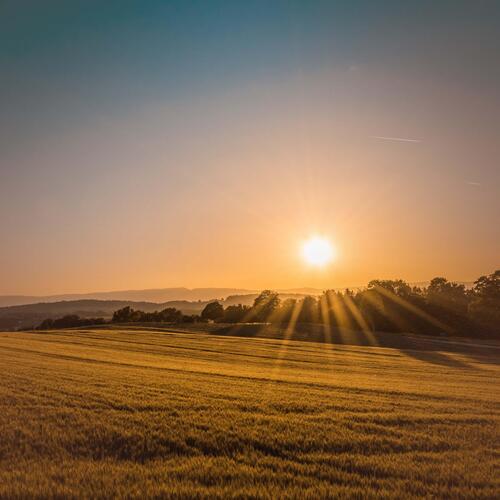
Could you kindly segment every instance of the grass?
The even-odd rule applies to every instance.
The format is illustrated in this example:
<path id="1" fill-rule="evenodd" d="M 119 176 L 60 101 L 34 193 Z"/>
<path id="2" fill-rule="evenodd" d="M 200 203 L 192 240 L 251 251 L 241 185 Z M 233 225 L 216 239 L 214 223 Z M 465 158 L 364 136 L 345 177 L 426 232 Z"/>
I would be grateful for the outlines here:
<path id="1" fill-rule="evenodd" d="M 173 333 L 142 329 L 0 333 L 0 497 L 152 497 L 325 498 L 330 497 L 399 498 L 415 496 L 455 498 L 493 498 L 499 496 L 499 412 L 500 404 L 498 350 L 478 350 L 467 353 L 324 344 L 190 333 Z"/>

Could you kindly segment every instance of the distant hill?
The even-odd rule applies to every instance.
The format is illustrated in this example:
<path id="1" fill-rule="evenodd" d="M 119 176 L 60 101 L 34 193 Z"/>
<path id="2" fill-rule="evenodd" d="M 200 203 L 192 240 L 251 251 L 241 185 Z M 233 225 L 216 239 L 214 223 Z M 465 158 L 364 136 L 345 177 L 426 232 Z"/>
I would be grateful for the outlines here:
<path id="1" fill-rule="evenodd" d="M 254 295 L 262 291 L 239 288 L 197 288 L 191 289 L 183 287 L 171 288 L 96 292 L 81 294 L 63 294 L 43 296 L 5 295 L 0 297 L 0 308 L 4 307 L 40 303 L 52 303 L 66 301 L 96 300 L 105 301 L 121 301 L 148 302 L 160 304 L 171 301 L 190 301 L 188 302 L 218 300 L 234 296 Z M 320 295 L 325 289 L 302 287 L 304 288 L 276 289 L 281 295 Z M 413 286 L 426 287 L 428 282 L 409 283 Z M 472 282 L 461 282 L 468 287 L 472 286 Z M 348 287 L 354 290 L 361 288 L 360 286 Z M 346 287 L 337 287 L 336 290 L 344 290 Z"/>
<path id="2" fill-rule="evenodd" d="M 256 290 L 251 290 L 235 288 L 199 288 L 191 289 L 179 287 L 180 288 L 172 288 L 118 291 L 102 292 L 97 292 L 82 294 L 64 294 L 45 296 L 24 296 L 20 295 L 0 296 L 0 307 L 12 306 L 39 303 L 50 303 L 66 301 L 93 300 L 146 302 L 162 303 L 170 301 L 202 301 L 225 298 L 230 295 L 241 294 L 246 294 L 256 292 Z"/>
<path id="3" fill-rule="evenodd" d="M 115 311 L 126 306 L 147 312 L 158 311 L 169 307 L 173 307 L 180 310 L 185 314 L 199 314 L 208 302 L 218 299 L 217 295 L 207 300 L 190 301 L 186 300 L 174 300 L 162 302 L 122 300 L 97 300 L 93 299 L 73 300 L 66 300 L 54 302 L 40 302 L 31 304 L 13 305 L 5 307 L 0 307 L 0 330 L 14 330 L 20 328 L 26 328 L 37 325 L 47 318 L 58 318 L 65 315 L 74 314 L 84 318 L 102 317 L 109 320 Z M 258 293 L 251 293 L 231 295 L 224 300 L 219 299 L 224 306 L 239 304 L 252 305 Z M 296 294 L 284 293 L 279 295 L 283 300 L 287 298 L 301 299 L 306 294 Z"/>
<path id="4" fill-rule="evenodd" d="M 233 295 L 228 297 L 223 301 L 220 302 L 226 307 L 230 305 L 236 305 L 240 304 L 249 306 L 253 305 L 255 298 L 259 295 L 260 291 L 259 293 L 254 293 L 242 295 Z M 286 291 L 282 291 L 278 290 L 279 296 L 281 300 L 285 300 L 290 298 L 295 299 L 301 299 L 308 295 L 318 295 L 322 293 L 322 291 L 315 291 L 314 293 L 310 291 L 306 293 L 290 293 Z"/>
<path id="5" fill-rule="evenodd" d="M 11 330 L 21 328 L 26 328 L 37 325 L 47 318 L 57 318 L 65 315 L 76 314 L 83 318 L 101 317 L 110 319 L 115 311 L 126 306 L 148 312 L 165 309 L 167 307 L 174 307 L 186 314 L 198 314 L 208 302 L 168 301 L 161 304 L 150 302 L 144 302 L 112 300 L 105 301 L 99 300 L 77 300 L 75 301 L 65 301 L 12 306 L 0 308 L 0 330 Z"/>
<path id="6" fill-rule="evenodd" d="M 0 296 L 0 308 L 3 307 L 43 303 L 53 303 L 65 301 L 99 300 L 102 301 L 119 301 L 150 302 L 160 304 L 171 301 L 207 301 L 216 299 L 220 300 L 225 299 L 230 296 L 256 294 L 262 290 L 256 290 L 236 288 L 196 288 L 192 289 L 179 287 L 173 288 L 97 292 L 82 294 L 64 294 L 44 296 L 34 296 L 10 295 Z M 297 288 L 293 289 L 278 289 L 277 291 L 284 294 L 315 295 L 322 293 L 323 289 L 309 288 Z"/>

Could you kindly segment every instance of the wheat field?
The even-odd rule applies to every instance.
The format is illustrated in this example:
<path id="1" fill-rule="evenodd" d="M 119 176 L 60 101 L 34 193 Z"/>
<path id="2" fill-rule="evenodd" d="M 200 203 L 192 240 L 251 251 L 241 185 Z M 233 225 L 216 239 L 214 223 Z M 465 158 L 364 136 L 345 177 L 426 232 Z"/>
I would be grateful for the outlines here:
<path id="1" fill-rule="evenodd" d="M 0 334 L 0 498 L 42 497 L 63 498 L 79 497 L 256 498 L 411 497 L 492 498 L 499 496 L 499 438 L 500 380 L 499 359 L 496 349 L 457 353 L 325 344 L 149 330 L 86 330 Z"/>

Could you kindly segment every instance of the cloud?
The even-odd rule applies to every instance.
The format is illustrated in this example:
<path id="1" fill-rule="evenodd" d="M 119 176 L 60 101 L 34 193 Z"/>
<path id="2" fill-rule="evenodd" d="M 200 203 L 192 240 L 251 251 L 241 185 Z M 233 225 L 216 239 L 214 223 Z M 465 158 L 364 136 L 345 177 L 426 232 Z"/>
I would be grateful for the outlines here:
<path id="1" fill-rule="evenodd" d="M 474 186 L 481 186 L 481 183 L 469 181 L 467 182 L 466 183 L 466 184 Z"/>
<path id="2" fill-rule="evenodd" d="M 376 139 L 389 141 L 406 142 L 414 143 L 418 143 L 422 142 L 422 141 L 418 139 L 404 138 L 397 137 L 377 136 L 370 136 L 371 138 Z"/>

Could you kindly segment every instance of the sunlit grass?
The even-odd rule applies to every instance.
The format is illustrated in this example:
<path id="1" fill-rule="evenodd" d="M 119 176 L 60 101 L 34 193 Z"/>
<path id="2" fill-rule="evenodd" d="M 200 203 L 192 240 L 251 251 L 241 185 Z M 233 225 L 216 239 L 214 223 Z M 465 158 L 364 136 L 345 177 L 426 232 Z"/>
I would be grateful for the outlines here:
<path id="1" fill-rule="evenodd" d="M 494 498 L 500 486 L 497 479 L 500 399 L 498 357 L 349 346 L 329 346 L 308 342 L 226 337 L 204 334 L 107 329 L 99 330 L 0 334 L 0 497 L 53 496 L 108 497 L 112 495 L 136 497 L 156 496 L 217 498 L 223 496 L 321 498 L 343 496 L 404 498 L 414 496 Z"/>

